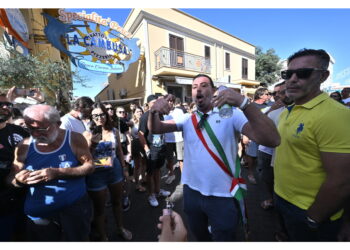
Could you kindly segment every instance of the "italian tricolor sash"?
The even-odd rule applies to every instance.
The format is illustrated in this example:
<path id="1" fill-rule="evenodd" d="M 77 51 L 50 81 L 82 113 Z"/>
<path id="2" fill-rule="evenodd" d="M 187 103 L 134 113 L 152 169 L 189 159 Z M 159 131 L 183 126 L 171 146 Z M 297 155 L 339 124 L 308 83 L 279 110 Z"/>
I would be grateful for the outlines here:
<path id="1" fill-rule="evenodd" d="M 244 202 L 244 196 L 246 192 L 247 188 L 245 181 L 240 175 L 241 173 L 240 162 L 238 157 L 236 157 L 235 168 L 233 173 L 231 169 L 225 153 L 220 142 L 219 142 L 207 120 L 204 121 L 204 127 L 206 132 L 219 155 L 218 157 L 210 148 L 200 128 L 197 128 L 198 121 L 195 114 L 192 114 L 191 118 L 196 132 L 199 138 L 208 152 L 221 169 L 228 175 L 232 178 L 232 183 L 230 188 L 230 192 L 233 197 L 239 202 L 242 214 L 243 221 L 246 222 L 246 218 Z M 197 112 L 197 113 L 201 119 L 203 115 L 201 113 Z"/>

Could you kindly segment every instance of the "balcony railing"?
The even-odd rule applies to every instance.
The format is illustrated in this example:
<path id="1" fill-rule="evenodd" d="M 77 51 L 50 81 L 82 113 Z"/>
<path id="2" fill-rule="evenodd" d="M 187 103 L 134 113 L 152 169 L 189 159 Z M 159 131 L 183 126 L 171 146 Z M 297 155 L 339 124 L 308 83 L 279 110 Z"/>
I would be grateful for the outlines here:
<path id="1" fill-rule="evenodd" d="M 164 47 L 159 48 L 155 53 L 156 70 L 157 70 L 163 67 L 168 67 L 182 69 L 187 70 L 191 70 L 203 73 L 207 73 L 210 74 L 211 68 L 210 63 L 210 59 L 201 56 L 190 54 L 185 52 L 172 49 Z"/>

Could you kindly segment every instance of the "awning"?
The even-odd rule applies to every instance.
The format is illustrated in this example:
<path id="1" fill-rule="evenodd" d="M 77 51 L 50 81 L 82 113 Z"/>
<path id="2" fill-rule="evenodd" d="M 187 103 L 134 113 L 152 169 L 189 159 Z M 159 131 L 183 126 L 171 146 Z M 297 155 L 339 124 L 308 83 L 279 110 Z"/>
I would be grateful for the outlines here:
<path id="1" fill-rule="evenodd" d="M 192 85 L 193 79 L 193 78 L 180 77 L 176 76 L 175 77 L 175 82 L 179 84 L 186 85 Z"/>
<path id="2" fill-rule="evenodd" d="M 214 86 L 217 87 L 221 86 L 222 85 L 223 85 L 229 88 L 241 89 L 241 85 L 240 84 L 225 82 L 214 82 Z"/>
<path id="3" fill-rule="evenodd" d="M 139 97 L 135 98 L 131 98 L 123 99 L 113 100 L 109 100 L 101 101 L 102 103 L 106 103 L 119 105 L 121 106 L 129 104 L 134 102 L 138 102 L 142 99 L 144 98 L 142 97 Z"/>

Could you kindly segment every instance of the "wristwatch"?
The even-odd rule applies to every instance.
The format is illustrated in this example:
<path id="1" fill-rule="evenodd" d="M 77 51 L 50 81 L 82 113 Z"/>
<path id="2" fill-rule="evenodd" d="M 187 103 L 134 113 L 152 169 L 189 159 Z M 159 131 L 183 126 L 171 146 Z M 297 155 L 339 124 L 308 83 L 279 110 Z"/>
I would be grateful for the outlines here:
<path id="1" fill-rule="evenodd" d="M 312 219 L 308 216 L 306 216 L 306 222 L 309 228 L 315 230 L 319 228 L 320 227 L 320 223 L 319 223 Z"/>

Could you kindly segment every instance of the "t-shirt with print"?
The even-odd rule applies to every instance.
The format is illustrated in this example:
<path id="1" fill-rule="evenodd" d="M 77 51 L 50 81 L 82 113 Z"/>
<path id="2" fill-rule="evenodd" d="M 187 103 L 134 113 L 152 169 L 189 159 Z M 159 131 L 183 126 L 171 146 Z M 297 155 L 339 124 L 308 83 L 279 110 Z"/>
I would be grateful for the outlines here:
<path id="1" fill-rule="evenodd" d="M 140 119 L 139 131 L 143 132 L 144 136 L 149 147 L 151 151 L 151 153 L 165 151 L 165 145 L 164 134 L 152 134 L 151 131 L 149 131 L 147 124 L 149 115 L 149 111 L 148 111 L 142 115 Z M 163 116 L 161 114 L 160 116 L 160 120 L 164 120 Z"/>
<path id="2" fill-rule="evenodd" d="M 9 211 L 13 211 L 14 206 L 18 206 L 21 204 L 17 204 L 17 199 L 14 198 L 16 197 L 18 198 L 24 194 L 22 194 L 24 190 L 20 189 L 16 189 L 10 188 L 6 186 L 6 178 L 9 174 L 12 163 L 14 159 L 14 152 L 17 145 L 25 138 L 31 136 L 28 132 L 21 127 L 13 124 L 7 124 L 5 128 L 0 129 L 0 205 L 0 215 Z"/>

